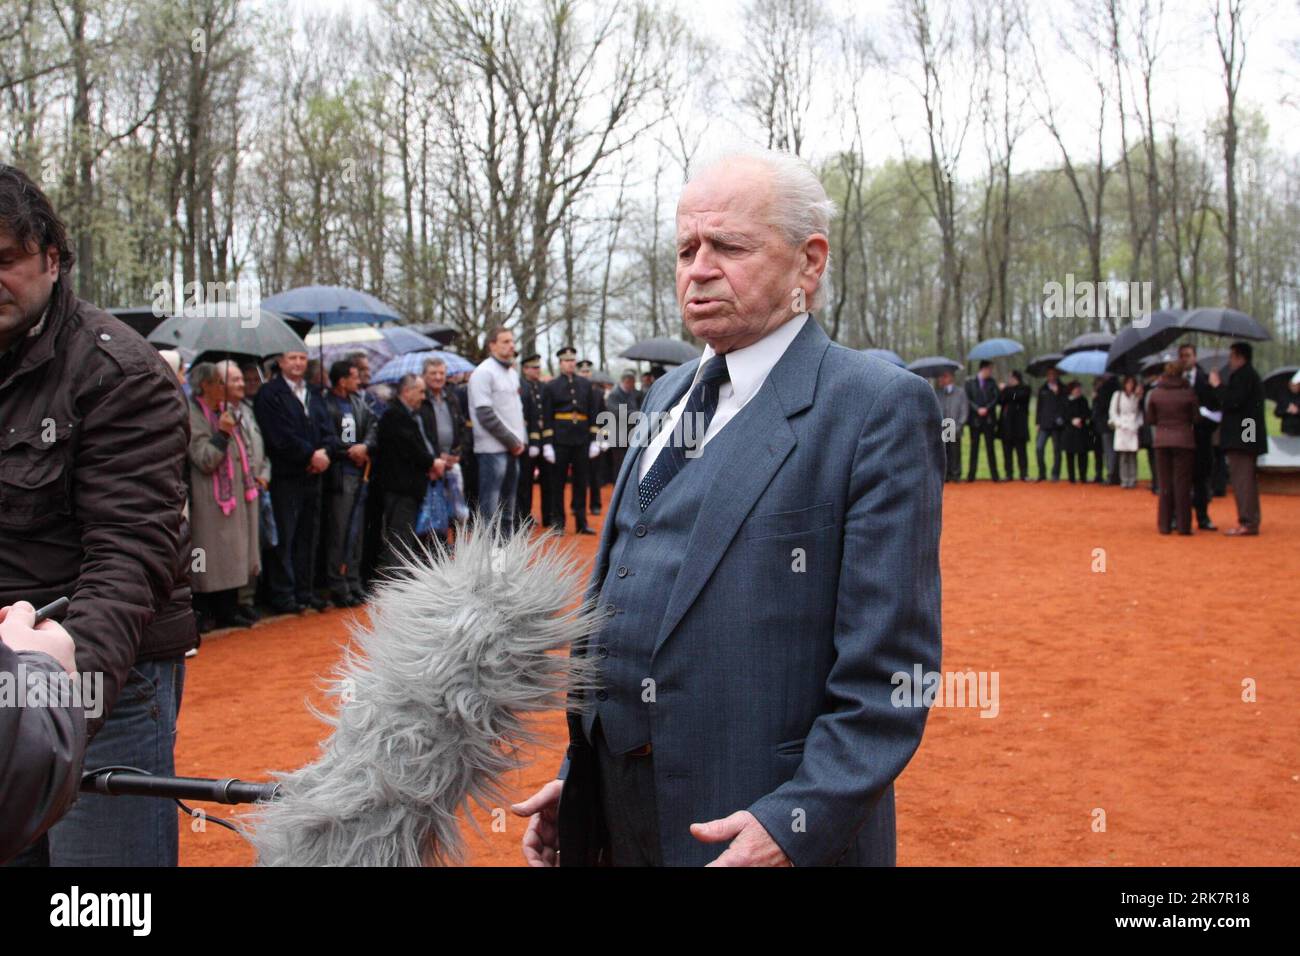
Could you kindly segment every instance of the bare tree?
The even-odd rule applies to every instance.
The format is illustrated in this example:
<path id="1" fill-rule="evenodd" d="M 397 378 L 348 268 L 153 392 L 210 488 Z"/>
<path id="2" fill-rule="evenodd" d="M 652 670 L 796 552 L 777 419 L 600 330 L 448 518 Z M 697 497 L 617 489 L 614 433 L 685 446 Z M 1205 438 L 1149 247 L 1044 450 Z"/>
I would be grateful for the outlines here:
<path id="1" fill-rule="evenodd" d="M 1240 308 L 1237 172 L 1238 131 L 1237 100 L 1246 58 L 1246 37 L 1243 22 L 1244 0 L 1216 0 L 1212 12 L 1215 39 L 1222 67 L 1225 102 L 1223 137 L 1224 180 L 1226 220 L 1221 226 L 1225 242 L 1225 263 L 1228 308 Z"/>

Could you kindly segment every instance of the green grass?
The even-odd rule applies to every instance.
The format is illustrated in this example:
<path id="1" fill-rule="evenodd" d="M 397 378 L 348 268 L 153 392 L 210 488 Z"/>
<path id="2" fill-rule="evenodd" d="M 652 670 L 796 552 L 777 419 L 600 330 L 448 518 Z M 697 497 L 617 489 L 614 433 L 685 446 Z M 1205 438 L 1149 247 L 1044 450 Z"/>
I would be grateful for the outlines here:
<path id="1" fill-rule="evenodd" d="M 1038 473 L 1035 449 L 1038 429 L 1035 423 L 1036 413 L 1036 397 L 1031 403 L 1029 437 L 1027 447 L 1028 469 L 1031 478 L 1038 478 Z M 962 429 L 962 478 L 968 473 L 972 432 L 968 426 Z M 1151 478 L 1147 450 L 1141 449 L 1138 453 L 1138 482 L 1149 482 Z M 1006 478 L 1007 470 L 1001 440 L 995 438 L 995 448 L 1000 476 Z M 991 475 L 983 445 L 976 474 L 978 479 L 989 479 Z M 1053 444 L 1050 439 L 1043 453 L 1049 478 L 1053 465 Z M 1090 482 L 1096 478 L 1095 452 L 1090 457 L 1088 471 Z M 1062 455 L 1061 468 L 1061 481 L 1067 481 L 1068 470 L 1064 455 Z"/>

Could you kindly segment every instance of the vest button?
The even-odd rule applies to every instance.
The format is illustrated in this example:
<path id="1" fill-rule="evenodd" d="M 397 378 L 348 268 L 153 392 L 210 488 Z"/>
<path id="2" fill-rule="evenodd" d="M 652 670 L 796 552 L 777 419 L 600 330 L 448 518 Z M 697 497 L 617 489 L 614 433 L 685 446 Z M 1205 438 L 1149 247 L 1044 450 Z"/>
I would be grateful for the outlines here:
<path id="1" fill-rule="evenodd" d="M 617 575 L 620 579 L 626 577 L 628 573 L 628 569 L 624 566 L 620 566 L 617 570 Z"/>
<path id="2" fill-rule="evenodd" d="M 642 524 L 637 524 L 634 529 L 634 534 L 638 537 L 644 537 L 647 532 L 646 526 Z"/>
<path id="3" fill-rule="evenodd" d="M 603 701 L 608 700 L 608 692 L 603 689 L 597 691 L 596 696 L 598 700 Z"/>

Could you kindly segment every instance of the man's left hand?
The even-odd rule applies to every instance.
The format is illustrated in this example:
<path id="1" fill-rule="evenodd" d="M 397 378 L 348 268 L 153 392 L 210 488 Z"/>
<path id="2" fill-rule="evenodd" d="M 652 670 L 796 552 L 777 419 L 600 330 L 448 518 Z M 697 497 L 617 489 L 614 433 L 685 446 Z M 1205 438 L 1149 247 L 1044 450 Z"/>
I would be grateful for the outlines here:
<path id="1" fill-rule="evenodd" d="M 691 825 L 690 832 L 697 839 L 705 843 L 731 842 L 726 850 L 707 866 L 751 866 L 755 867 L 772 866 L 792 866 L 790 860 L 752 813 L 741 810 L 725 818 Z"/>

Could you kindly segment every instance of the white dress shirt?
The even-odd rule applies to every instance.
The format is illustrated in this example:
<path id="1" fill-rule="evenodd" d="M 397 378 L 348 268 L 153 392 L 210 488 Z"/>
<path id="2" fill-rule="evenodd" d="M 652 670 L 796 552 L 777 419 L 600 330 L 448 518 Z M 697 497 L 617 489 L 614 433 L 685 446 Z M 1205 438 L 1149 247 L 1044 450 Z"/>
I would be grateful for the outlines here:
<path id="1" fill-rule="evenodd" d="M 784 323 L 753 344 L 725 354 L 730 379 L 719 386 L 717 409 L 699 446 L 700 452 L 758 392 L 770 373 L 804 325 L 809 315 L 805 312 Z M 638 483 L 645 477 L 662 448 L 667 444 L 697 383 L 702 369 L 715 354 L 711 346 L 706 346 L 692 382 L 675 405 L 638 462 Z"/>

